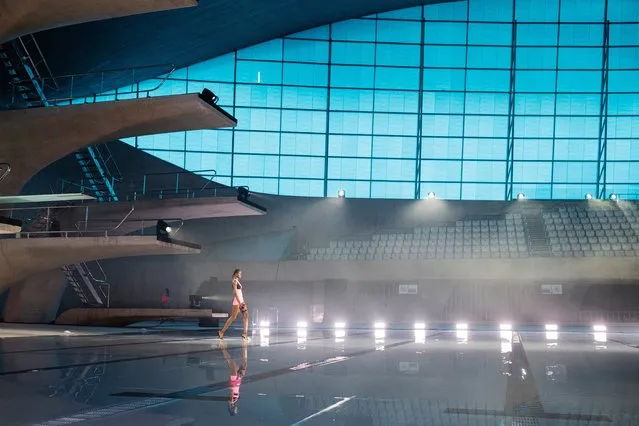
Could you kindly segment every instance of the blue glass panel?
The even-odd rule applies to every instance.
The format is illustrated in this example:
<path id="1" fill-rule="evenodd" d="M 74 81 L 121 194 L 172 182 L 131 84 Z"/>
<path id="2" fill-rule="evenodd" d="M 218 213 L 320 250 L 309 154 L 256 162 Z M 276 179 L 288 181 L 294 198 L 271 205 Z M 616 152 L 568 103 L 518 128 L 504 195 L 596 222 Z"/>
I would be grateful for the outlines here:
<path id="1" fill-rule="evenodd" d="M 598 141 L 595 139 L 590 140 L 586 139 L 557 139 L 555 142 L 555 160 L 588 160 L 597 161 Z"/>
<path id="2" fill-rule="evenodd" d="M 515 87 L 518 92 L 555 92 L 555 87 L 556 75 L 555 71 L 535 71 L 517 70 L 516 73 Z M 507 84 L 510 80 L 505 80 Z"/>
<path id="3" fill-rule="evenodd" d="M 510 69 L 511 53 L 511 48 L 507 47 L 480 47 L 468 46 L 468 68 L 491 68 Z"/>
<path id="4" fill-rule="evenodd" d="M 277 39 L 239 50 L 237 52 L 237 59 L 243 59 L 263 60 L 282 61 L 282 39 Z"/>
<path id="5" fill-rule="evenodd" d="M 418 92 L 397 91 L 379 90 L 375 90 L 374 95 L 375 111 L 380 112 L 397 112 L 416 113 L 418 109 L 418 104 L 419 96 Z"/>
<path id="6" fill-rule="evenodd" d="M 608 119 L 608 136 L 612 138 L 639 138 L 639 117 L 634 116 L 632 117 L 613 117 Z"/>
<path id="7" fill-rule="evenodd" d="M 329 43 L 322 41 L 292 40 L 288 39 L 284 41 L 284 61 L 303 62 L 313 62 L 324 63 L 328 62 Z"/>
<path id="8" fill-rule="evenodd" d="M 420 43 L 421 37 L 421 22 L 397 21 L 378 21 L 377 26 L 377 42 L 392 42 L 415 43 Z"/>
<path id="9" fill-rule="evenodd" d="M 234 154 L 233 159 L 234 175 L 244 177 L 278 177 L 279 161 L 279 156 L 257 155 Z"/>
<path id="10" fill-rule="evenodd" d="M 553 94 L 518 93 L 515 95 L 515 115 L 553 115 L 555 106 L 555 95 Z"/>
<path id="11" fill-rule="evenodd" d="M 372 179 L 375 180 L 410 181 L 415 181 L 415 160 L 387 159 L 374 159 L 372 161 Z"/>
<path id="12" fill-rule="evenodd" d="M 517 42 L 517 46 L 556 46 L 558 34 L 558 24 L 517 24 L 517 34 L 516 38 Z"/>
<path id="13" fill-rule="evenodd" d="M 360 41 L 368 41 L 372 42 L 375 41 L 376 33 L 376 20 L 361 20 L 356 19 L 356 20 L 345 21 L 332 24 L 332 31 L 331 35 L 333 40 Z"/>
<path id="14" fill-rule="evenodd" d="M 421 167 L 421 179 L 424 181 L 431 181 L 435 182 L 439 181 L 456 182 L 460 181 L 461 177 L 461 161 L 428 160 L 422 160 Z"/>
<path id="15" fill-rule="evenodd" d="M 603 41 L 603 25 L 599 24 L 560 24 L 560 46 L 592 46 L 597 47 L 602 45 Z"/>
<path id="16" fill-rule="evenodd" d="M 468 32 L 469 38 L 469 44 L 494 45 L 501 45 L 510 46 L 512 41 L 512 24 L 474 23 L 470 23 Z"/>
<path id="17" fill-rule="evenodd" d="M 625 47 L 621 48 L 617 47 L 618 48 L 610 48 L 609 53 L 609 65 L 610 69 L 635 69 L 639 68 L 639 47 Z"/>
<path id="18" fill-rule="evenodd" d="M 393 89 L 418 90 L 419 86 L 419 69 L 407 68 L 393 68 L 377 67 L 375 74 L 375 88 L 382 89 Z"/>
<path id="19" fill-rule="evenodd" d="M 372 90 L 342 89 L 331 89 L 330 94 L 330 110 L 355 111 L 372 111 L 374 99 Z"/>
<path id="20" fill-rule="evenodd" d="M 182 151 L 158 151 L 148 150 L 146 152 L 158 158 L 175 165 L 179 167 L 184 167 L 185 161 L 185 153 Z"/>
<path id="21" fill-rule="evenodd" d="M 188 67 L 188 78 L 194 80 L 232 82 L 234 81 L 235 58 L 234 52 L 223 56 L 205 61 Z"/>
<path id="22" fill-rule="evenodd" d="M 450 3 L 433 4 L 424 6 L 424 17 L 428 20 L 441 20 L 446 21 L 463 20 L 467 20 L 467 8 L 468 2 L 448 2 Z"/>
<path id="23" fill-rule="evenodd" d="M 234 97 L 235 85 L 227 83 L 218 83 L 194 81 L 188 81 L 187 89 L 187 93 L 201 93 L 203 89 L 207 88 L 216 94 L 219 98 L 218 105 L 222 107 L 231 108 L 234 102 Z"/>
<path id="24" fill-rule="evenodd" d="M 326 112 L 322 111 L 282 110 L 282 131 L 306 132 L 319 133 L 326 133 Z"/>
<path id="25" fill-rule="evenodd" d="M 553 137 L 553 117 L 523 116 L 516 116 L 514 124 L 514 136 L 524 138 L 549 138 Z"/>
<path id="26" fill-rule="evenodd" d="M 639 71 L 630 71 L 626 70 L 624 71 L 609 71 L 609 92 L 639 92 Z"/>
<path id="27" fill-rule="evenodd" d="M 438 115 L 430 116 L 424 115 L 422 119 L 422 127 L 423 135 L 428 136 L 440 136 L 444 137 L 455 136 L 462 136 L 463 132 L 463 116 L 443 115 Z"/>
<path id="28" fill-rule="evenodd" d="M 439 138 L 433 137 L 429 137 L 425 138 L 422 138 L 422 158 L 431 159 L 454 159 L 461 158 L 463 142 L 461 138 L 447 138 L 443 137 Z"/>
<path id="29" fill-rule="evenodd" d="M 508 115 L 508 104 L 509 98 L 508 94 L 482 93 L 466 93 L 466 108 L 465 112 L 468 114 L 489 114 Z M 453 111 L 457 113 L 462 111 Z"/>
<path id="30" fill-rule="evenodd" d="M 432 90 L 464 90 L 464 70 L 431 69 L 425 69 L 423 77 L 424 78 L 423 85 L 425 91 Z"/>
<path id="31" fill-rule="evenodd" d="M 552 191 L 553 189 L 553 199 L 578 199 L 583 200 L 585 193 L 596 194 L 596 186 L 593 182 L 592 184 L 579 184 L 575 185 L 565 184 L 553 184 Z"/>
<path id="32" fill-rule="evenodd" d="M 459 44 L 466 45 L 466 23 L 440 22 L 427 22 L 425 25 L 425 44 Z"/>
<path id="33" fill-rule="evenodd" d="M 299 134 L 293 133 L 281 133 L 281 153 L 291 155 L 305 155 L 324 156 L 325 152 L 325 148 L 326 138 L 325 134 L 311 134 L 303 133 Z"/>
<path id="34" fill-rule="evenodd" d="M 329 135 L 329 156 L 360 157 L 371 157 L 372 139 L 370 136 L 357 136 L 335 135 Z"/>
<path id="35" fill-rule="evenodd" d="M 512 21 L 513 17 L 513 0 L 497 0 L 485 1 L 469 0 L 469 19 L 477 21 Z"/>
<path id="36" fill-rule="evenodd" d="M 516 52 L 517 60 L 517 69 L 556 69 L 556 48 L 522 47 L 518 47 Z"/>
<path id="37" fill-rule="evenodd" d="M 472 91 L 482 91 L 505 92 L 509 91 L 510 74 L 510 70 L 467 70 L 467 78 L 466 82 L 467 90 Z"/>
<path id="38" fill-rule="evenodd" d="M 609 0 L 608 11 L 608 19 L 614 22 L 625 22 L 635 22 L 639 21 L 639 3 L 635 0 Z"/>
<path id="39" fill-rule="evenodd" d="M 505 180 L 506 166 L 506 161 L 463 161 L 462 181 L 487 182 L 502 182 Z"/>
<path id="40" fill-rule="evenodd" d="M 523 184 L 513 183 L 513 194 L 524 193 L 528 199 L 533 199 L 537 200 L 546 199 L 551 199 L 551 190 L 552 186 L 550 183 L 538 184 Z"/>
<path id="41" fill-rule="evenodd" d="M 284 63 L 284 84 L 308 86 L 327 86 L 328 80 L 328 66 L 326 65 L 298 64 L 294 63 Z"/>
<path id="42" fill-rule="evenodd" d="M 280 105 L 282 94 L 282 88 L 278 86 L 270 86 L 255 84 L 250 85 L 248 84 L 238 84 L 236 88 L 236 95 L 235 100 L 237 106 L 258 107 L 264 107 L 275 108 L 280 107 Z"/>
<path id="43" fill-rule="evenodd" d="M 464 67 L 466 63 L 466 46 L 427 46 L 424 47 L 424 66 L 429 67 Z"/>
<path id="44" fill-rule="evenodd" d="M 413 20 L 421 20 L 422 14 L 422 7 L 420 6 L 415 7 L 382 13 L 378 14 L 378 18 L 383 19 L 390 19 Z"/>
<path id="45" fill-rule="evenodd" d="M 596 182 L 597 166 L 597 162 L 567 162 L 555 161 L 554 166 L 554 181 L 562 183 L 592 183 Z M 583 197 L 584 193 L 581 194 Z"/>
<path id="46" fill-rule="evenodd" d="M 589 117 L 577 116 L 565 117 L 561 117 L 557 117 L 555 123 L 555 129 L 556 137 L 585 138 L 597 138 L 599 133 L 599 117 Z"/>
<path id="47" fill-rule="evenodd" d="M 525 162 L 514 162 L 513 167 L 513 180 L 516 182 L 550 182 L 552 173 L 552 162 L 539 162 L 527 161 Z M 528 194 L 528 198 L 532 195 Z"/>
<path id="48" fill-rule="evenodd" d="M 559 69 L 597 69 L 601 70 L 602 66 L 602 56 L 603 48 L 586 48 L 582 47 L 578 48 L 569 48 L 563 47 L 559 49 Z"/>
<path id="49" fill-rule="evenodd" d="M 608 94 L 608 112 L 609 116 L 622 115 L 632 115 L 639 111 L 639 97 L 634 94 L 624 93 L 626 94 Z"/>
<path id="50" fill-rule="evenodd" d="M 119 140 L 131 146 L 136 147 L 136 145 L 137 137 L 130 137 L 126 138 L 122 138 Z"/>
<path id="51" fill-rule="evenodd" d="M 249 187 L 251 191 L 257 192 L 268 193 L 278 193 L 278 180 L 275 178 L 263 178 L 259 177 L 255 178 L 241 176 L 239 177 L 235 176 L 233 180 L 233 186 L 245 186 Z"/>
<path id="52" fill-rule="evenodd" d="M 607 170 L 607 182 L 612 183 L 639 183 L 639 164 L 628 162 L 606 162 Z"/>
<path id="53" fill-rule="evenodd" d="M 635 161 L 639 160 L 639 144 L 636 140 L 628 139 L 618 139 L 614 140 L 608 140 L 607 150 L 607 159 L 610 161 L 627 161 L 625 160 Z"/>
<path id="54" fill-rule="evenodd" d="M 259 154 L 276 154 L 279 152 L 280 136 L 279 131 L 278 133 L 264 132 L 235 131 L 234 153 Z"/>
<path id="55" fill-rule="evenodd" d="M 331 86 L 334 87 L 369 88 L 373 88 L 374 84 L 374 80 L 375 68 L 371 67 L 339 66 L 331 66 Z"/>
<path id="56" fill-rule="evenodd" d="M 185 144 L 185 132 L 172 132 L 174 133 L 168 133 L 151 135 L 139 136 L 137 142 L 140 149 L 163 150 L 184 150 Z"/>
<path id="57" fill-rule="evenodd" d="M 381 44 L 376 44 L 376 65 L 403 66 L 413 66 L 418 67 L 420 63 L 420 46 L 416 45 Z"/>
<path id="58" fill-rule="evenodd" d="M 505 138 L 501 139 L 476 139 L 468 137 L 464 139 L 463 152 L 463 158 L 469 160 L 473 159 L 490 160 L 506 160 L 506 150 L 507 142 Z"/>
<path id="59" fill-rule="evenodd" d="M 610 24 L 610 46 L 635 46 L 639 45 L 639 24 Z M 639 21 L 639 17 L 635 16 L 629 19 L 632 21 Z"/>
<path id="60" fill-rule="evenodd" d="M 346 179 L 353 180 L 355 179 L 370 180 L 371 166 L 371 159 L 341 158 L 329 158 L 328 165 L 328 177 L 332 179 Z"/>
<path id="61" fill-rule="evenodd" d="M 373 133 L 377 135 L 399 135 L 408 136 L 417 134 L 417 114 L 388 114 L 376 113 L 374 116 L 374 126 Z"/>
<path id="62" fill-rule="evenodd" d="M 237 65 L 237 82 L 247 83 L 280 84 L 282 81 L 282 64 L 274 62 L 256 62 L 243 60 L 241 61 L 238 60 Z"/>
<path id="63" fill-rule="evenodd" d="M 391 137 L 383 136 L 373 136 L 373 157 L 398 158 L 410 158 L 414 159 L 416 154 L 416 137 L 399 137 L 395 136 Z"/>
<path id="64" fill-rule="evenodd" d="M 560 20 L 565 21 L 595 22 L 604 20 L 604 12 L 606 0 L 562 0 L 561 3 Z"/>
<path id="65" fill-rule="evenodd" d="M 196 153 L 186 152 L 185 167 L 188 170 L 216 170 L 218 176 L 231 176 L 232 154 L 201 153 Z"/>
<path id="66" fill-rule="evenodd" d="M 323 180 L 283 179 L 279 181 L 279 194 L 284 195 L 296 196 L 317 197 L 323 196 L 324 188 L 324 184 Z"/>
<path id="67" fill-rule="evenodd" d="M 282 100 L 282 108 L 321 109 L 325 110 L 327 107 L 327 88 L 292 87 L 283 87 Z"/>
<path id="68" fill-rule="evenodd" d="M 349 181 L 329 180 L 327 185 L 328 193 L 328 197 L 336 197 L 339 190 L 345 190 L 348 198 L 370 198 L 370 182 L 368 181 L 363 182 L 353 181 Z"/>
<path id="69" fill-rule="evenodd" d="M 329 120 L 329 129 L 330 133 L 361 134 L 372 134 L 372 114 L 368 113 L 345 113 L 331 112 Z"/>
<path id="70" fill-rule="evenodd" d="M 314 178 L 316 179 L 324 177 L 324 159 L 316 157 L 290 156 L 280 156 L 280 178 L 296 178 L 301 179 Z"/>
<path id="71" fill-rule="evenodd" d="M 508 120 L 506 116 L 466 115 L 465 120 L 465 136 L 490 137 L 507 137 L 507 130 Z"/>
<path id="72" fill-rule="evenodd" d="M 321 40 L 328 40 L 329 36 L 329 27 L 327 24 L 326 26 L 318 27 L 293 34 L 287 37 L 292 38 L 314 39 Z"/>
<path id="73" fill-rule="evenodd" d="M 257 130 L 280 131 L 280 110 L 263 109 L 255 108 L 250 109 L 248 108 L 236 108 L 235 115 L 238 121 L 237 130 Z"/>
<path id="74" fill-rule="evenodd" d="M 199 130 L 197 131 L 190 131 L 186 132 L 186 144 L 185 146 L 187 151 L 198 151 L 221 152 L 231 153 L 232 149 L 232 143 L 233 133 L 229 130 Z"/>
<path id="75" fill-rule="evenodd" d="M 442 113 L 459 114 L 463 113 L 464 103 L 464 93 L 430 92 L 425 92 L 423 95 L 423 106 L 422 110 L 424 114 L 436 113 L 440 114 Z"/>
<path id="76" fill-rule="evenodd" d="M 559 0 L 516 0 L 516 10 L 515 19 L 521 21 L 557 22 L 559 19 Z"/>
<path id="77" fill-rule="evenodd" d="M 421 186 L 420 195 L 420 199 L 427 199 L 428 195 L 431 191 L 435 193 L 438 199 L 452 200 L 456 200 L 460 199 L 461 189 L 461 183 L 444 183 L 422 182 Z"/>
<path id="78" fill-rule="evenodd" d="M 504 200 L 505 194 L 505 184 L 489 184 L 467 183 L 462 183 L 462 199 L 473 200 Z"/>
<path id="79" fill-rule="evenodd" d="M 409 199 L 414 198 L 415 190 L 415 186 L 414 182 L 371 182 L 371 198 Z"/>
<path id="80" fill-rule="evenodd" d="M 516 139 L 514 142 L 514 148 L 513 157 L 515 161 L 528 160 L 552 160 L 553 154 L 553 141 L 550 139 Z"/>
<path id="81" fill-rule="evenodd" d="M 600 94 L 559 94 L 557 97 L 557 115 L 586 115 L 599 116 L 600 112 Z"/>
<path id="82" fill-rule="evenodd" d="M 373 65 L 375 62 L 375 45 L 366 43 L 333 42 L 332 46 L 331 55 L 331 60 L 333 64 L 360 65 Z"/>
<path id="83" fill-rule="evenodd" d="M 148 93 L 151 97 L 175 95 L 178 95 L 187 93 L 187 85 L 185 80 L 168 80 L 163 83 L 160 81 L 148 80 L 139 84 L 140 91 L 147 90 L 152 90 Z M 109 99 L 105 97 L 101 97 L 100 101 L 115 100 L 115 96 Z"/>

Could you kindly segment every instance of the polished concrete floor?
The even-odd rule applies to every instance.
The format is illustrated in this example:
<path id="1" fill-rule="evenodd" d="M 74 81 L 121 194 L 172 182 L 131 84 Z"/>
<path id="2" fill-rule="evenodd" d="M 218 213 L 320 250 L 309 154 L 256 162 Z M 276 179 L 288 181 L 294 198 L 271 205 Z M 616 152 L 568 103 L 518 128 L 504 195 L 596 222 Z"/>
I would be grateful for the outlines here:
<path id="1" fill-rule="evenodd" d="M 555 331 L 371 330 L 255 329 L 248 344 L 243 344 L 237 331 L 230 332 L 223 344 L 211 335 L 215 331 L 169 331 L 145 330 L 136 334 L 35 336 L 0 338 L 0 425 L 172 425 L 349 425 L 639 425 L 639 326 L 635 331 L 595 333 L 564 330 Z M 243 375 L 236 404 L 230 404 L 229 376 Z"/>

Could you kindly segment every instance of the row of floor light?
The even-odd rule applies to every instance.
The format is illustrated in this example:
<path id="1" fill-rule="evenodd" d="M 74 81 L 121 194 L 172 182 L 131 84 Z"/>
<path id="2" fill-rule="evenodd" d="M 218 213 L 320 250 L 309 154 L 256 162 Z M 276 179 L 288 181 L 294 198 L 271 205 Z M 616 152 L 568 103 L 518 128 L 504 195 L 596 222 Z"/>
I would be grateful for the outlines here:
<path id="1" fill-rule="evenodd" d="M 343 189 L 339 189 L 337 193 L 338 198 L 345 198 L 347 192 Z M 611 193 L 608 198 L 612 201 L 617 201 L 619 198 L 617 194 Z M 425 198 L 430 199 L 435 199 L 436 197 L 435 192 L 430 191 Z M 525 193 L 519 193 L 516 198 L 519 200 L 525 200 L 526 198 Z M 592 200 L 594 196 L 590 193 L 586 193 L 584 197 L 587 200 Z"/>

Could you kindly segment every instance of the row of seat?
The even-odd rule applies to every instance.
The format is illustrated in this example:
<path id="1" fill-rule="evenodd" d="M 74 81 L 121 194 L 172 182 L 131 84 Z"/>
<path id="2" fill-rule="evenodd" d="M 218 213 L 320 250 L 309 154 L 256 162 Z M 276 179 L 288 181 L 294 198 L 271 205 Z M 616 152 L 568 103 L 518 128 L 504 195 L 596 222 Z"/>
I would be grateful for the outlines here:
<path id="1" fill-rule="evenodd" d="M 320 248 L 311 248 L 309 254 L 313 255 L 336 254 L 375 254 L 379 253 L 396 254 L 426 253 L 430 252 L 449 251 L 502 251 L 527 252 L 528 248 L 525 241 L 501 241 L 488 244 L 485 240 L 480 244 L 473 245 L 464 240 L 463 244 L 456 245 L 452 247 L 448 245 L 442 244 L 423 246 L 404 247 L 396 246 L 363 247 L 357 248 L 352 247 Z"/>
<path id="2" fill-rule="evenodd" d="M 587 251 L 577 250 L 573 251 L 569 250 L 567 251 L 553 251 L 551 252 L 554 257 L 633 257 L 639 255 L 639 251 L 635 250 L 612 250 L 602 251 L 604 250 L 596 251 Z"/>
<path id="3" fill-rule="evenodd" d="M 556 239 L 550 239 L 551 251 L 586 250 L 591 250 L 596 251 L 600 250 L 604 251 L 611 250 L 615 251 L 616 250 L 639 250 L 639 243 L 611 243 L 589 242 L 575 241 L 573 240 L 569 241 Z"/>
<path id="4" fill-rule="evenodd" d="M 529 252 L 516 252 L 510 251 L 455 251 L 451 252 L 447 251 L 430 251 L 423 253 L 370 253 L 364 254 L 360 253 L 354 254 L 310 254 L 306 255 L 306 260 L 406 260 L 429 259 L 453 259 L 476 258 L 526 258 L 530 257 Z"/>
<path id="5" fill-rule="evenodd" d="M 630 216 L 628 217 L 586 217 L 582 218 L 576 217 L 552 218 L 547 218 L 543 220 L 547 224 L 589 224 L 635 224 L 639 222 L 639 218 L 634 216 Z"/>

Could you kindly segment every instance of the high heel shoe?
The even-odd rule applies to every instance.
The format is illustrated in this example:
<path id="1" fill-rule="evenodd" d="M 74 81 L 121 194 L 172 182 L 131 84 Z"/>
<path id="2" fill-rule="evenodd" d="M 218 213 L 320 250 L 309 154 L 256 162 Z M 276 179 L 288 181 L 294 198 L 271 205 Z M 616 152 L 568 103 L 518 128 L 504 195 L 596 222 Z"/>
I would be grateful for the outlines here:
<path id="1" fill-rule="evenodd" d="M 224 336 L 221 330 L 218 330 L 218 338 L 221 340 L 225 339 L 224 338 Z"/>

